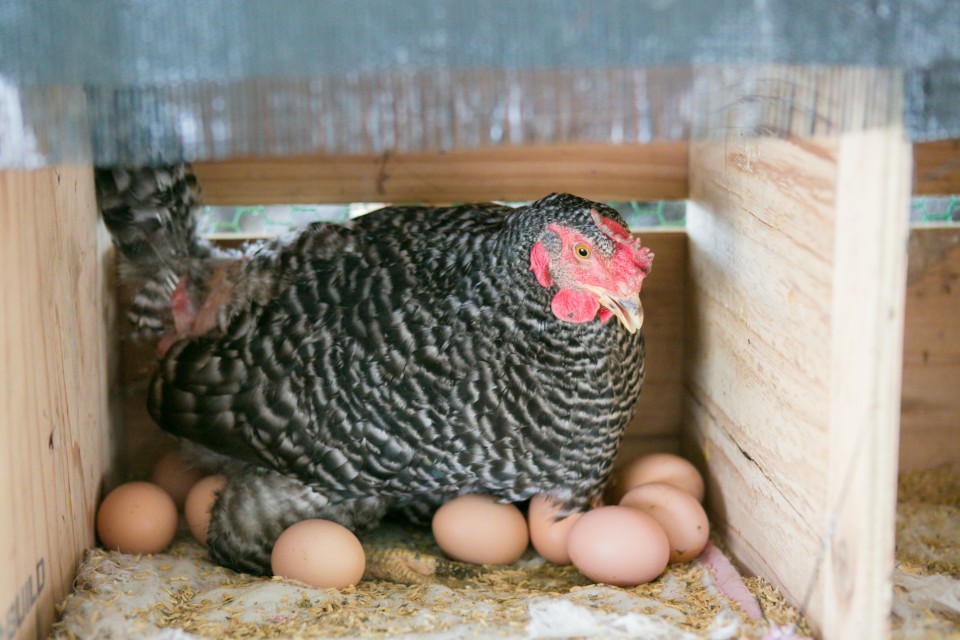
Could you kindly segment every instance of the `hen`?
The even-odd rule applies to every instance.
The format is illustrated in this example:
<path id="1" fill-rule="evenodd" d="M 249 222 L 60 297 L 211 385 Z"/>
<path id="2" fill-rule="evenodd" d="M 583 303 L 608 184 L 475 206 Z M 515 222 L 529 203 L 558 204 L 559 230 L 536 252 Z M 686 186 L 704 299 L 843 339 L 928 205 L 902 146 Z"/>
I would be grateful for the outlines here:
<path id="1" fill-rule="evenodd" d="M 189 169 L 171 179 L 159 169 L 133 173 L 120 169 L 98 172 L 102 209 L 128 262 L 163 253 L 165 242 L 174 245 L 149 279 L 162 282 L 154 306 L 160 319 L 139 323 L 170 328 L 148 398 L 150 413 L 164 429 L 212 451 L 229 482 L 214 506 L 208 541 L 212 556 L 223 565 L 255 573 L 268 573 L 271 544 L 285 527 L 302 519 L 324 517 L 358 530 L 375 525 L 388 509 L 403 509 L 424 515 L 447 499 L 465 493 L 492 493 L 506 501 L 520 501 L 547 492 L 568 511 L 584 509 L 600 492 L 639 395 L 644 371 L 640 291 L 654 255 L 627 232 L 620 214 L 605 205 L 560 193 L 523 207 L 477 204 L 440 208 L 390 206 L 344 224 L 313 224 L 293 236 L 248 249 L 243 257 L 220 254 L 195 237 L 190 198 L 163 197 L 157 191 L 192 188 Z M 139 235 L 127 227 L 138 225 L 148 230 Z"/>

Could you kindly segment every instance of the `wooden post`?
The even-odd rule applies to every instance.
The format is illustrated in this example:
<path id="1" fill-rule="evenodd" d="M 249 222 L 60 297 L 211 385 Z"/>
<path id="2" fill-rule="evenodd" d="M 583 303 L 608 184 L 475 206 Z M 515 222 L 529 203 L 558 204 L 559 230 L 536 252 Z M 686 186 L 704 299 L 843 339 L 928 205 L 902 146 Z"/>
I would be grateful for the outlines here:
<path id="1" fill-rule="evenodd" d="M 98 222 L 91 167 L 65 167 L 28 172 L 0 172 L 0 377 L 0 547 L 0 562 L 4 568 L 0 584 L 0 638 L 46 638 L 55 615 L 54 608 L 72 583 L 83 551 L 94 544 L 94 516 L 99 492 L 111 459 L 111 415 L 109 394 L 112 366 L 109 331 L 113 318 L 109 241 Z"/>
<path id="2" fill-rule="evenodd" d="M 824 638 L 882 638 L 888 635 L 896 496 L 896 471 L 910 175 L 910 148 L 899 124 L 888 128 L 813 140 L 742 138 L 692 144 L 690 161 L 691 205 L 688 215 L 690 246 L 690 321 L 686 359 L 685 440 L 705 467 L 711 513 L 736 558 L 747 570 L 773 580 L 794 604 L 801 605 Z"/>

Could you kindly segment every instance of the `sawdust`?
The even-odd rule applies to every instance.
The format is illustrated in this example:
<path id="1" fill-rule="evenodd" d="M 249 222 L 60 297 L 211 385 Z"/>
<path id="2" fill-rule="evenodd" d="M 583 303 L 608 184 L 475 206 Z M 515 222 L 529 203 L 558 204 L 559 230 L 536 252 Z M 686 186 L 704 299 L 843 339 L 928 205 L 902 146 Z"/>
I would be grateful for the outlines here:
<path id="1" fill-rule="evenodd" d="M 932 469 L 901 474 L 898 486 L 898 497 L 892 628 L 893 638 L 960 638 L 960 463 L 940 465 Z"/>
<path id="2" fill-rule="evenodd" d="M 426 530 L 386 525 L 364 540 L 369 566 L 363 582 L 343 590 L 320 590 L 279 578 L 268 579 L 235 573 L 211 563 L 203 547 L 183 536 L 165 554 L 137 557 L 95 549 L 88 554 L 54 631 L 55 638 L 94 637 L 259 638 L 372 638 L 396 636 L 441 638 L 470 636 L 493 637 L 537 637 L 530 629 L 532 612 L 545 602 L 565 601 L 577 613 L 589 612 L 594 630 L 588 637 L 617 637 L 616 620 L 649 618 L 669 637 L 763 638 L 769 627 L 766 621 L 752 621 L 718 590 L 709 571 L 698 562 L 673 565 L 655 582 L 628 589 L 593 584 L 574 568 L 545 562 L 532 551 L 509 567 L 464 564 L 444 558 Z"/>
<path id="3" fill-rule="evenodd" d="M 808 624 L 778 590 L 761 577 L 745 578 L 744 583 L 760 604 L 763 620 L 752 620 L 718 589 L 710 571 L 698 561 L 672 566 L 655 582 L 628 589 L 593 584 L 572 567 L 546 563 L 530 550 L 511 567 L 462 564 L 444 557 L 427 530 L 388 524 L 364 539 L 368 568 L 362 583 L 344 590 L 321 590 L 278 578 L 266 579 L 233 572 L 211 563 L 205 549 L 184 535 L 163 555 L 135 557 L 97 549 L 90 551 L 61 610 L 63 618 L 55 627 L 53 638 L 132 637 L 189 640 L 196 638 L 368 638 L 547 637 L 571 622 L 550 617 L 578 614 L 579 637 L 632 637 L 630 629 L 646 637 L 764 638 L 774 628 L 784 637 L 812 634 Z M 900 478 L 892 633 L 894 638 L 960 638 L 960 465 L 949 465 L 932 470 L 904 475 Z M 723 542 L 715 536 L 711 539 L 724 553 Z"/>

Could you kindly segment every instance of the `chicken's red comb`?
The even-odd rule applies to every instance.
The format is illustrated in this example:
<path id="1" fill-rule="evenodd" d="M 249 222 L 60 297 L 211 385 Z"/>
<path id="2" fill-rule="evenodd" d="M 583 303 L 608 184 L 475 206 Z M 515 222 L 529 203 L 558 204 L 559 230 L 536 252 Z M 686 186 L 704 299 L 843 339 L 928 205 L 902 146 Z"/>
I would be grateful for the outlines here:
<path id="1" fill-rule="evenodd" d="M 628 244 L 639 250 L 642 246 L 639 238 L 634 237 L 627 229 L 614 220 L 601 215 L 596 209 L 591 209 L 591 215 L 593 220 L 598 227 L 610 238 L 616 242 L 621 243 Z"/>
<path id="2" fill-rule="evenodd" d="M 654 255 L 649 248 L 643 246 L 639 236 L 634 236 L 624 227 L 614 220 L 601 215 L 596 209 L 592 209 L 591 212 L 592 219 L 600 230 L 611 239 L 618 243 L 627 245 L 635 251 L 634 261 L 642 268 L 644 272 L 649 272 Z"/>

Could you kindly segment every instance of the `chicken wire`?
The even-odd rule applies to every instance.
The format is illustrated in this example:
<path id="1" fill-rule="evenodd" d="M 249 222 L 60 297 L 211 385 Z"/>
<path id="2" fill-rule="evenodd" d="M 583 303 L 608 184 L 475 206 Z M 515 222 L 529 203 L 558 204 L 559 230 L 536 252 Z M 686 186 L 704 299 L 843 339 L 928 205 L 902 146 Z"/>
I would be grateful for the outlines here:
<path id="1" fill-rule="evenodd" d="M 173 0 L 161 3 L 116 0 L 52 1 L 8 0 L 0 3 L 0 167 L 30 167 L 77 160 L 99 164 L 142 164 L 253 155 L 396 152 L 574 141 L 620 143 L 719 136 L 735 133 L 804 136 L 827 135 L 903 122 L 912 140 L 960 137 L 960 3 L 944 0 L 899 3 L 886 0 L 725 0 L 721 2 L 682 0 L 586 2 L 582 0 L 492 0 L 408 1 L 292 0 L 279 7 L 253 0 Z"/>
<path id="2" fill-rule="evenodd" d="M 279 235 L 313 222 L 343 222 L 389 204 L 387 203 L 351 203 L 339 205 L 269 205 L 247 206 L 205 206 L 199 213 L 200 232 L 207 236 L 242 236 L 251 237 Z M 618 211 L 633 230 L 655 227 L 681 227 L 685 225 L 686 201 L 660 201 L 649 202 L 628 201 L 605 203 Z M 529 204 L 528 202 L 512 202 L 507 204 L 514 206 Z"/>
<path id="3" fill-rule="evenodd" d="M 350 203 L 337 205 L 270 205 L 248 206 L 205 206 L 199 213 L 200 231 L 207 236 L 226 236 L 253 237 L 269 235 L 280 235 L 313 222 L 343 222 L 383 206 L 388 203 Z M 649 202 L 630 201 L 605 203 L 618 211 L 628 223 L 630 229 L 636 231 L 653 228 L 683 228 L 686 223 L 686 201 L 661 200 Z M 928 196 L 915 197 L 911 199 L 910 219 L 913 224 L 960 224 L 960 195 L 940 197 Z M 527 203 L 508 203 L 515 206 Z"/>
<path id="4" fill-rule="evenodd" d="M 950 196 L 932 196 L 916 197 L 911 200 L 911 222 L 918 223 L 960 223 L 960 196 L 954 195 Z"/>

